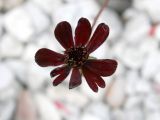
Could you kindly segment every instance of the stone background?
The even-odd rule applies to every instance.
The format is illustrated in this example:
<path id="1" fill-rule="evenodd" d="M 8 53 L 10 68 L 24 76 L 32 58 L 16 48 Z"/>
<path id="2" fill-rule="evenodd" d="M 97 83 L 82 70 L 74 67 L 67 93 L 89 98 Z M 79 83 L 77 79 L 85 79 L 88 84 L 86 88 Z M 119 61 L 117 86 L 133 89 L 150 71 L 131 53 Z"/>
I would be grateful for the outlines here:
<path id="1" fill-rule="evenodd" d="M 99 89 L 98 93 L 92 92 L 84 79 L 82 85 L 72 90 L 68 90 L 68 79 L 57 87 L 52 87 L 52 81 L 49 75 L 51 68 L 40 68 L 34 61 L 34 56 L 36 51 L 40 48 L 45 47 L 59 52 L 63 52 L 63 49 L 56 40 L 53 33 L 56 24 L 64 20 L 69 21 L 74 29 L 76 27 L 78 19 L 82 17 L 87 17 L 92 22 L 100 7 L 104 1 L 102 0 L 0 0 L 0 120 L 159 120 L 160 118 L 160 6 L 160 0 L 110 0 L 109 5 L 103 12 L 103 13 L 97 22 L 97 24 L 104 22 L 109 25 L 111 31 L 108 39 L 100 48 L 95 51 L 92 55 L 98 58 L 105 58 L 116 59 L 118 62 L 118 68 L 113 76 L 104 78 L 107 86 L 105 89 Z"/>

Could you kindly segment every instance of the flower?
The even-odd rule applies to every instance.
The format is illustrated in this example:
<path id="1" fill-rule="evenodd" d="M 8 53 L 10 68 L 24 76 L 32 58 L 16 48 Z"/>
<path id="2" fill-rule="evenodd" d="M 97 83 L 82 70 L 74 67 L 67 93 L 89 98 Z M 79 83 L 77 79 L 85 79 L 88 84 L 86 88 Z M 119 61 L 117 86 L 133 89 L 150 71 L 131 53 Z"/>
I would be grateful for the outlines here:
<path id="1" fill-rule="evenodd" d="M 63 65 L 61 66 L 56 68 L 50 72 L 50 76 L 53 77 L 57 76 L 56 77 L 53 82 L 53 85 L 56 86 L 66 79 L 65 78 L 69 75 L 69 74 L 72 69 L 72 71 L 71 76 L 69 84 L 69 89 L 75 88 L 76 87 L 80 85 L 82 81 L 81 79 L 83 74 L 89 86 L 94 92 L 98 92 L 98 86 L 102 88 L 106 87 L 105 86 L 105 81 L 101 78 L 103 77 L 112 75 L 115 71 L 117 67 L 117 63 L 115 60 L 107 59 L 99 59 L 101 60 L 94 59 L 89 56 L 89 54 L 96 50 L 101 44 L 105 41 L 109 34 L 109 27 L 105 24 L 103 23 L 99 24 L 91 38 L 90 37 L 92 30 L 90 23 L 86 18 L 80 18 L 78 22 L 78 24 L 75 30 L 75 36 L 73 40 L 71 26 L 68 22 L 64 21 L 60 22 L 56 27 L 54 32 L 55 36 L 58 41 L 64 48 L 65 49 L 64 54 L 61 54 L 53 51 L 46 48 L 39 49 L 36 53 L 35 56 L 35 60 L 38 65 L 42 67 Z"/>

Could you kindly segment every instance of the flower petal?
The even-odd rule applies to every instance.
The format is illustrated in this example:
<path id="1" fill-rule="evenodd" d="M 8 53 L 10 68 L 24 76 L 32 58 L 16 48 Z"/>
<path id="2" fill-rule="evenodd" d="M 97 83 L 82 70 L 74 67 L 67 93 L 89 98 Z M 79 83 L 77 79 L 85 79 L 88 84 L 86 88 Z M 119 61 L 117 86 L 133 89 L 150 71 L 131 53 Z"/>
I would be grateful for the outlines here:
<path id="1" fill-rule="evenodd" d="M 64 73 L 61 73 L 58 77 L 57 76 L 53 82 L 53 86 L 57 86 L 59 84 L 63 81 L 65 80 L 65 79 L 68 75 L 70 71 L 70 68 L 67 67 L 63 72 Z"/>
<path id="2" fill-rule="evenodd" d="M 87 70 L 87 76 L 89 77 L 90 75 L 90 78 L 89 79 L 95 82 L 99 87 L 104 88 L 105 86 L 105 82 L 101 77 L 90 70 L 84 66 L 85 70 Z"/>
<path id="3" fill-rule="evenodd" d="M 66 71 L 67 66 L 61 66 L 63 67 L 58 67 L 51 71 L 50 74 L 51 77 L 55 77 L 56 75 L 64 73 L 65 69 Z"/>
<path id="4" fill-rule="evenodd" d="M 73 69 L 70 81 L 69 85 L 69 89 L 70 89 L 74 88 L 78 86 L 82 83 L 81 76 L 80 72 L 78 68 L 73 68 Z"/>
<path id="5" fill-rule="evenodd" d="M 117 62 L 115 60 L 107 59 L 103 59 L 99 60 L 87 60 L 87 61 L 84 66 L 86 67 L 93 72 L 101 76 L 108 76 L 112 75 L 115 71 L 117 67 Z"/>
<path id="6" fill-rule="evenodd" d="M 96 83 L 94 74 L 93 74 L 86 68 L 84 67 L 82 68 L 83 74 L 89 86 L 94 92 L 98 92 L 98 87 Z"/>
<path id="7" fill-rule="evenodd" d="M 102 77 L 99 76 L 95 74 L 94 73 L 95 77 L 95 81 L 99 87 L 104 88 L 105 88 L 106 84 L 105 86 L 105 82 L 102 78 Z"/>
<path id="8" fill-rule="evenodd" d="M 94 33 L 92 37 L 87 45 L 88 52 L 90 53 L 94 51 L 105 41 L 109 34 L 109 28 L 106 24 L 102 23 L 100 24 L 99 24 Z"/>
<path id="9" fill-rule="evenodd" d="M 60 22 L 56 27 L 54 32 L 55 34 L 55 36 L 59 43 L 66 49 L 74 46 L 73 38 L 72 35 L 72 31 L 71 26 L 68 22 L 64 21 L 62 22 Z"/>
<path id="10" fill-rule="evenodd" d="M 91 26 L 89 21 L 85 18 L 81 18 L 78 22 L 78 24 L 75 31 L 75 42 L 76 46 L 83 45 L 85 45 L 89 39 L 89 38 L 91 34 Z"/>
<path id="11" fill-rule="evenodd" d="M 35 61 L 39 66 L 44 67 L 51 66 L 55 66 L 60 65 L 64 63 L 65 56 L 59 53 L 53 51 L 46 48 L 41 48 L 43 49 L 40 49 L 36 52 L 35 57 Z"/>

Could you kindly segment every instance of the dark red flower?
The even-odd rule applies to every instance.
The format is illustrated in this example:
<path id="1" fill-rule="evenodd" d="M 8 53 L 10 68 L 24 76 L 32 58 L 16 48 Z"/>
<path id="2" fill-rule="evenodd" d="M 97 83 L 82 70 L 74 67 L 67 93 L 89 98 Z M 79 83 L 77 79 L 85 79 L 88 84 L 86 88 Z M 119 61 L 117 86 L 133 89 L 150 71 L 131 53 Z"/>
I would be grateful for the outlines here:
<path id="1" fill-rule="evenodd" d="M 82 81 L 81 78 L 82 74 L 83 74 L 89 86 L 94 92 L 98 92 L 98 86 L 102 88 L 106 87 L 105 86 L 105 83 L 103 79 L 102 80 L 102 76 L 108 76 L 112 75 L 115 71 L 117 67 L 117 63 L 115 60 L 107 59 L 102 59 L 98 60 L 90 58 L 89 54 L 96 50 L 101 44 L 105 41 L 109 34 L 109 27 L 105 24 L 103 23 L 99 24 L 91 38 L 90 37 L 92 30 L 90 23 L 86 18 L 81 18 L 78 22 L 78 24 L 75 31 L 75 36 L 73 40 L 71 26 L 68 22 L 64 21 L 59 23 L 56 27 L 54 32 L 55 36 L 58 41 L 65 49 L 64 54 L 61 54 L 53 51 L 46 48 L 43 48 L 37 51 L 35 56 L 35 60 L 38 65 L 42 67 L 63 65 L 59 67 L 58 67 L 51 71 L 50 75 L 52 76 L 50 77 L 56 77 L 53 82 L 53 85 L 56 86 L 62 82 L 67 77 L 71 70 L 72 68 L 72 72 L 69 84 L 69 88 L 71 89 L 76 87 L 80 85 Z"/>

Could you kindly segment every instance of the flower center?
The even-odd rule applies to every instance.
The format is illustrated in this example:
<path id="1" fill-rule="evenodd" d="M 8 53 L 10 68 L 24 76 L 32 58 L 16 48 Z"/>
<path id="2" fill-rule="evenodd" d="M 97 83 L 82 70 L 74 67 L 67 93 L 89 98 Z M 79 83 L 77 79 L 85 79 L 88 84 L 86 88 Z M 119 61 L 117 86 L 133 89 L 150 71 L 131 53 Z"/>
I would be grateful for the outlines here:
<path id="1" fill-rule="evenodd" d="M 66 57 L 65 62 L 68 66 L 75 67 L 81 67 L 85 62 L 88 58 L 89 55 L 85 47 L 79 46 L 81 47 L 75 47 L 69 48 L 69 49 L 65 51 Z"/>

